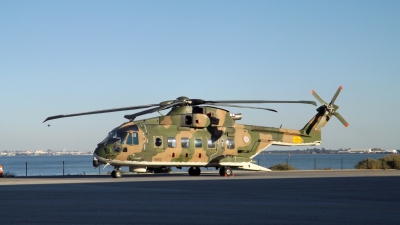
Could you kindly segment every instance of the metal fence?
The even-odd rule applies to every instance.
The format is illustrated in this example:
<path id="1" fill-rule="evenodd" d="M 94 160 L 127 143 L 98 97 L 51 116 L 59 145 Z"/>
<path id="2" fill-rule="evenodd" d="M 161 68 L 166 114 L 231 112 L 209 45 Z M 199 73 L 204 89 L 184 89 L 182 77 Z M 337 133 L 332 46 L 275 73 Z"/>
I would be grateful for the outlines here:
<path id="1" fill-rule="evenodd" d="M 84 156 L 80 157 L 75 157 L 0 157 L 0 164 L 3 165 L 3 172 L 5 176 L 52 176 L 85 175 L 108 174 L 114 169 L 111 165 L 104 168 L 104 164 L 95 169 L 92 164 L 93 156 Z M 253 159 L 254 163 L 267 168 L 277 164 L 289 164 L 299 170 L 325 170 L 330 169 L 334 170 L 351 169 L 355 169 L 355 165 L 360 161 L 369 158 L 375 159 L 384 157 L 386 155 L 379 154 L 368 154 L 326 155 L 321 154 L 313 155 L 294 155 L 290 156 L 281 154 L 261 154 Z M 182 172 L 187 170 L 179 170 L 173 167 L 172 172 Z M 123 171 L 128 171 L 127 167 L 122 167 Z M 207 169 L 211 170 L 214 168 L 209 168 Z"/>

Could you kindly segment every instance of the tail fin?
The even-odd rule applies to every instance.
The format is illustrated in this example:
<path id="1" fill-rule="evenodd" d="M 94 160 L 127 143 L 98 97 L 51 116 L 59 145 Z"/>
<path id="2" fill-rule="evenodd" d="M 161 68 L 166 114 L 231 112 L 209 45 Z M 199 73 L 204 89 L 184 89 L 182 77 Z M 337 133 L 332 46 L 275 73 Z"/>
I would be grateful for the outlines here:
<path id="1" fill-rule="evenodd" d="M 305 125 L 301 131 L 306 134 L 308 135 L 315 136 L 314 132 L 319 133 L 320 130 L 325 126 L 332 116 L 333 116 L 337 117 L 342 124 L 346 127 L 349 126 L 347 122 L 337 111 L 339 107 L 339 106 L 335 105 L 334 103 L 339 94 L 342 89 L 342 86 L 340 86 L 333 97 L 332 98 L 330 103 L 328 104 L 319 97 L 317 93 L 313 90 L 311 92 L 312 95 L 322 104 L 317 110 L 318 113 Z"/>

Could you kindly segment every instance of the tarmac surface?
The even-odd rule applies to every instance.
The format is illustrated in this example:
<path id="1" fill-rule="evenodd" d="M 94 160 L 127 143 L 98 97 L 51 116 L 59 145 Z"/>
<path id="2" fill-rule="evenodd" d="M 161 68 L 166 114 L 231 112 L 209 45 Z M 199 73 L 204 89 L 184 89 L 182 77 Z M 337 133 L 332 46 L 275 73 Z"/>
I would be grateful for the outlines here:
<path id="1" fill-rule="evenodd" d="M 215 173 L 204 173 L 197 177 L 191 177 L 185 173 L 128 175 L 118 179 L 113 179 L 108 175 L 90 176 L 32 177 L 0 178 L 0 224 L 7 224 L 399 224 L 400 202 L 400 170 L 353 170 L 337 171 L 328 171 L 255 172 L 236 172 L 234 177 L 222 177 Z"/>

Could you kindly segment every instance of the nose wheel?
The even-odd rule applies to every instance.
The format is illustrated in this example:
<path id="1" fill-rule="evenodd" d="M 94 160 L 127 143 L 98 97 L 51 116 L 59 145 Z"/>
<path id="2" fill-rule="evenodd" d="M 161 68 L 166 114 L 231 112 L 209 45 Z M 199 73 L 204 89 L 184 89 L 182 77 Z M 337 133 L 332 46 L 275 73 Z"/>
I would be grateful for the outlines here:
<path id="1" fill-rule="evenodd" d="M 115 167 L 115 169 L 111 172 L 111 176 L 114 178 L 118 178 L 122 177 L 122 174 L 119 167 Z"/>
<path id="2" fill-rule="evenodd" d="M 219 171 L 220 176 L 224 176 L 228 177 L 230 176 L 234 176 L 232 169 L 229 167 L 221 167 Z"/>

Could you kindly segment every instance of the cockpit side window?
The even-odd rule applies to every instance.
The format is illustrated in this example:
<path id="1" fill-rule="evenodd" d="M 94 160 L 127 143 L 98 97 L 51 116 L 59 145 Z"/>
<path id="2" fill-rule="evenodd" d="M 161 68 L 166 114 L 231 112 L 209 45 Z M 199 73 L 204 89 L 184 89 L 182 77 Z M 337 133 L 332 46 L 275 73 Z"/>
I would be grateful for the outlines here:
<path id="1" fill-rule="evenodd" d="M 139 145 L 139 141 L 138 134 L 137 132 L 132 132 L 134 133 L 129 133 L 126 143 L 128 145 Z"/>
<path id="2" fill-rule="evenodd" d="M 135 145 L 139 145 L 139 139 L 138 134 L 139 133 L 135 132 L 131 135 L 133 135 L 133 144 Z"/>
<path id="3" fill-rule="evenodd" d="M 133 145 L 133 140 L 131 132 L 128 136 L 126 143 L 126 145 Z"/>
<path id="4" fill-rule="evenodd" d="M 123 144 L 125 143 L 127 135 L 127 132 L 118 132 L 117 134 L 117 138 L 120 138 L 120 143 Z"/>

